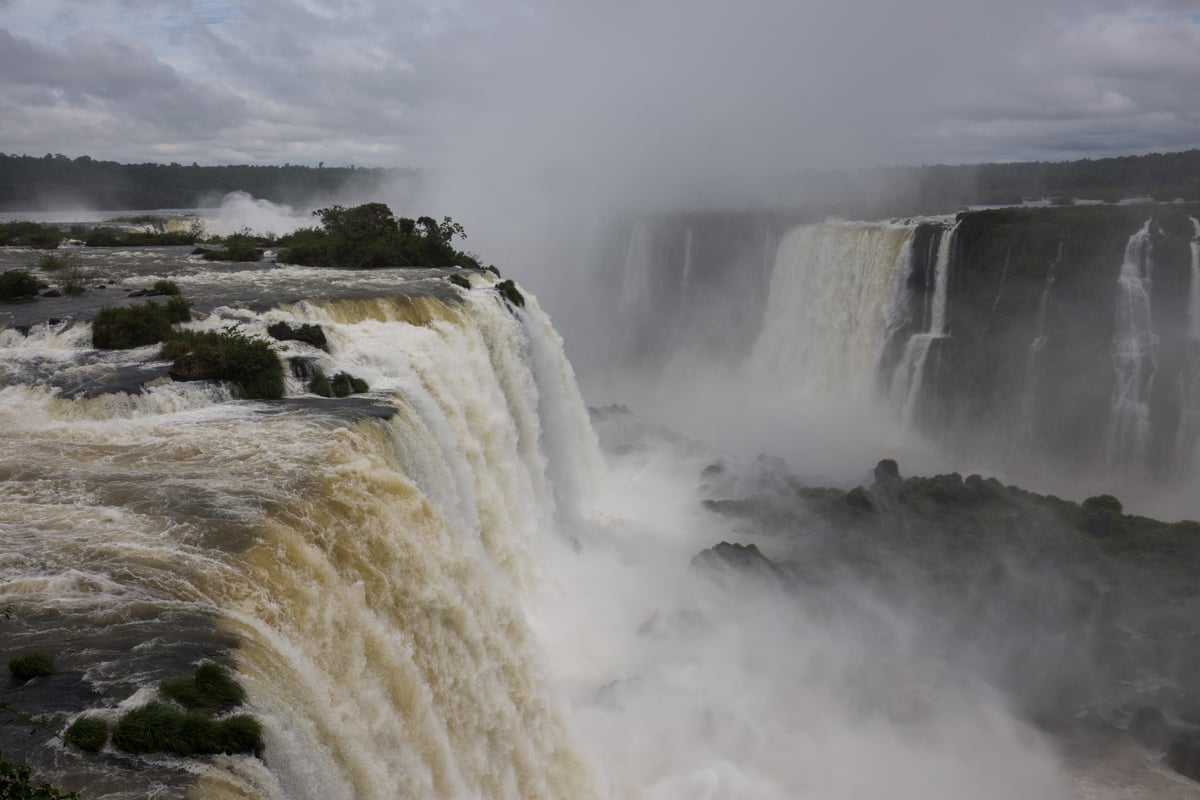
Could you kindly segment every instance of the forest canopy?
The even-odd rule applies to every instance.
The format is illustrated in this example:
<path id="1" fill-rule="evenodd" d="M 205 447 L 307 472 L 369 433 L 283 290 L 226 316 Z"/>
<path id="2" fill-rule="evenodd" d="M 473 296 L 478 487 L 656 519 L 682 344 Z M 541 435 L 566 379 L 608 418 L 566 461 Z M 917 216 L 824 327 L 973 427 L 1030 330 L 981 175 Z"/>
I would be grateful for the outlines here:
<path id="1" fill-rule="evenodd" d="M 1075 198 L 1111 202 L 1138 195 L 1161 201 L 1200 200 L 1200 150 L 1059 162 L 1023 162 L 968 165 L 936 165 L 830 170 L 779 169 L 779 175 L 794 189 L 775 204 L 825 215 L 829 213 L 866 218 L 923 213 L 951 213 L 969 205 L 1006 205 L 1032 199 L 1048 199 L 1065 204 Z M 337 198 L 379 196 L 381 187 L 403 185 L 417 189 L 431 174 L 417 169 L 243 165 L 209 166 L 153 163 L 127 164 L 50 153 L 40 157 L 0 154 L 0 211 L 25 211 L 51 208 L 140 209 L 172 209 L 216 206 L 228 192 L 241 191 L 272 202 L 311 207 L 327 204 Z"/>

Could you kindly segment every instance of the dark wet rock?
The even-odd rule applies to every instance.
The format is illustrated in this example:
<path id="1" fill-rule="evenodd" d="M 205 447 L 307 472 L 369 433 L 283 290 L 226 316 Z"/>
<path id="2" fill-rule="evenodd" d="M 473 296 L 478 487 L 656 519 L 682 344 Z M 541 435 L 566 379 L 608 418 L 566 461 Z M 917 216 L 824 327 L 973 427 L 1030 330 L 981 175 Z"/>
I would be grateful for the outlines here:
<path id="1" fill-rule="evenodd" d="M 846 493 L 846 503 L 854 510 L 864 512 L 871 512 L 875 511 L 875 505 L 869 492 L 863 486 L 858 486 Z"/>
<path id="2" fill-rule="evenodd" d="M 187 353 L 176 358 L 169 369 L 168 374 L 172 380 L 182 382 L 208 380 L 215 380 L 218 376 L 218 367 L 214 360 L 195 353 Z"/>
<path id="3" fill-rule="evenodd" d="M 42 292 L 39 296 L 46 298 L 56 298 L 62 296 L 62 292 L 57 289 L 49 289 Z"/>
<path id="4" fill-rule="evenodd" d="M 327 349 L 328 344 L 326 336 L 323 330 L 319 325 L 309 324 L 304 324 L 294 328 L 286 322 L 278 322 L 268 326 L 267 333 L 273 338 L 280 341 L 300 341 L 321 349 Z"/>
<path id="5" fill-rule="evenodd" d="M 319 369 L 316 365 L 316 361 L 310 357 L 289 357 L 288 362 L 289 370 L 293 378 L 308 383 Z"/>
<path id="6" fill-rule="evenodd" d="M 779 568 L 775 563 L 763 555 L 755 544 L 746 545 L 724 541 L 711 548 L 706 549 L 693 558 L 691 563 L 694 568 L 717 570 L 730 569 L 742 572 L 754 572 L 775 576 L 779 574 Z"/>
<path id="7" fill-rule="evenodd" d="M 1168 744 L 1165 762 L 1173 770 L 1194 780 L 1200 781 L 1200 731 L 1189 731 L 1176 735 Z"/>
<path id="8" fill-rule="evenodd" d="M 1154 748 L 1161 748 L 1167 743 L 1171 736 L 1171 729 L 1160 709 L 1152 706 L 1142 706 L 1135 710 L 1131 715 L 1126 727 L 1127 732 L 1136 739 L 1147 746 Z"/>

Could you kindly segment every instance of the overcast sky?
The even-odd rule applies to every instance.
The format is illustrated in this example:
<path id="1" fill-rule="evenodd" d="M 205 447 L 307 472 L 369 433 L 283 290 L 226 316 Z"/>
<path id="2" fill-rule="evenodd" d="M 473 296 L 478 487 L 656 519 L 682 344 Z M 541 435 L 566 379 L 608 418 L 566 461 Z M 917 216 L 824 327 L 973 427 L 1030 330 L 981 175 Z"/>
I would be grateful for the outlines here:
<path id="1" fill-rule="evenodd" d="M 1200 147 L 1200 2 L 1132 3 L 1118 0 L 342 0 L 0 0 L 0 152 L 79 155 L 123 161 L 478 167 L 731 172 L 771 171 L 787 165 L 885 164 L 1070 158 Z"/>

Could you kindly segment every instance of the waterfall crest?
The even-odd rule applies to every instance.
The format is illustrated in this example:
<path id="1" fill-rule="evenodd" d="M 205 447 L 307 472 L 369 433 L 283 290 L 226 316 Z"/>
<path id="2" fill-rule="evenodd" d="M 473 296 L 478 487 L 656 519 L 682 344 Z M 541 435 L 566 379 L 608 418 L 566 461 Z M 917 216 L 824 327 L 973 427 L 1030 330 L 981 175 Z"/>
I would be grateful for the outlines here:
<path id="1" fill-rule="evenodd" d="M 907 224 L 840 223 L 796 226 L 787 233 L 780 244 L 772 276 L 764 321 L 750 358 L 755 373 L 784 388 L 816 391 L 857 400 L 866 398 L 874 387 L 880 350 L 890 329 L 889 317 L 896 313 L 893 297 L 909 266 L 908 245 L 916 228 Z"/>
<path id="2" fill-rule="evenodd" d="M 535 576 L 533 550 L 558 536 L 556 521 L 587 513 L 590 493 L 602 470 L 599 450 L 560 340 L 531 294 L 519 309 L 483 287 L 451 297 L 422 294 L 355 299 L 313 299 L 260 312 L 225 306 L 191 326 L 213 330 L 235 321 L 244 333 L 258 337 L 273 322 L 321 324 L 330 342 L 328 352 L 295 341 L 277 345 L 283 356 L 367 379 L 371 394 L 341 402 L 302 397 L 303 382 L 291 379 L 288 398 L 274 403 L 234 402 L 226 387 L 153 381 L 142 391 L 71 399 L 39 380 L 46 372 L 81 372 L 154 359 L 152 348 L 111 355 L 92 350 L 86 323 L 21 334 L 6 331 L 0 346 L 0 425 L 4 425 L 0 542 L 7 556 L 0 598 L 31 623 L 16 645 L 36 644 L 41 609 L 55 608 L 57 638 L 131 641 L 138 648 L 98 653 L 88 671 L 95 688 L 135 702 L 161 678 L 237 643 L 231 658 L 266 729 L 267 760 L 228 756 L 200 766 L 163 760 L 164 786 L 196 777 L 200 796 L 316 798 L 471 797 L 589 797 L 599 795 L 597 777 L 579 753 L 546 678 L 543 656 L 525 620 L 524 604 Z M 180 630 L 181 617 L 203 632 Z"/>

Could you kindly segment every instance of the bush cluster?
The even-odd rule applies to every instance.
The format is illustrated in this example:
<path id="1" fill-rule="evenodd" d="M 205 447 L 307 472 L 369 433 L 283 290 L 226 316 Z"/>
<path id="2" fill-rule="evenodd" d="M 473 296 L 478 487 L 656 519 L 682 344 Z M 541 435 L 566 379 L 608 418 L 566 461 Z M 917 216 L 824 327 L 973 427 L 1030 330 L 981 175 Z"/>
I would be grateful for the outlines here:
<path id="1" fill-rule="evenodd" d="M 30 298 L 36 295 L 38 291 L 38 281 L 32 274 L 25 270 L 7 270 L 0 274 L 0 300 L 17 300 Z"/>
<path id="2" fill-rule="evenodd" d="M 113 745 L 123 751 L 136 754 L 161 753 L 182 756 L 247 753 L 261 754 L 263 748 L 261 724 L 250 715 L 239 715 L 219 720 L 197 713 L 183 712 L 163 703 L 155 701 L 123 715 L 112 734 Z"/>
<path id="3" fill-rule="evenodd" d="M 4 800 L 79 800 L 79 794 L 72 792 L 64 792 L 46 783 L 34 783 L 31 769 L 28 765 L 9 762 L 0 757 L 0 797 Z"/>
<path id="4" fill-rule="evenodd" d="M 0 246 L 26 246 L 38 249 L 52 249 L 57 248 L 63 237 L 62 232 L 57 226 L 29 221 L 0 222 Z"/>
<path id="5" fill-rule="evenodd" d="M 161 350 L 161 357 L 174 361 L 170 375 L 177 380 L 227 380 L 239 385 L 243 399 L 276 399 L 283 396 L 284 378 L 282 365 L 274 349 L 268 342 L 253 338 L 233 328 L 220 332 L 182 331 L 166 339 Z"/>
<path id="6" fill-rule="evenodd" d="M 164 340 L 171 334 L 173 324 L 190 319 L 191 311 L 190 303 L 181 297 L 174 296 L 163 306 L 153 301 L 125 307 L 104 308 L 92 319 L 93 346 L 100 349 L 127 349 L 155 344 Z"/>
<path id="7" fill-rule="evenodd" d="M 264 247 L 269 245 L 273 240 L 266 238 L 255 237 L 248 228 L 243 228 L 237 232 L 217 241 L 223 245 L 223 249 L 217 250 L 205 250 L 200 254 L 204 260 L 211 261 L 236 262 L 258 262 L 264 257 Z"/>
<path id="8" fill-rule="evenodd" d="M 316 369 L 308 385 L 309 391 L 320 396 L 343 398 L 355 394 L 369 391 L 369 387 L 366 381 L 344 372 L 339 372 L 331 380 L 320 369 Z"/>
<path id="9" fill-rule="evenodd" d="M 466 238 L 461 225 L 446 216 L 441 223 L 426 215 L 415 219 L 395 217 L 389 207 L 382 203 L 368 203 L 350 208 L 334 206 L 314 211 L 321 223 L 321 228 L 303 228 L 281 239 L 284 248 L 278 257 L 283 262 L 313 266 L 359 268 L 420 266 L 455 266 L 481 268 L 478 260 L 469 254 L 456 249 L 450 244 L 455 237 Z"/>
<path id="10" fill-rule="evenodd" d="M 328 342 L 323 330 L 319 325 L 307 324 L 302 324 L 298 328 L 294 328 L 287 323 L 281 321 L 270 325 L 267 329 L 267 333 L 273 338 L 280 341 L 301 341 L 326 351 Z"/>

